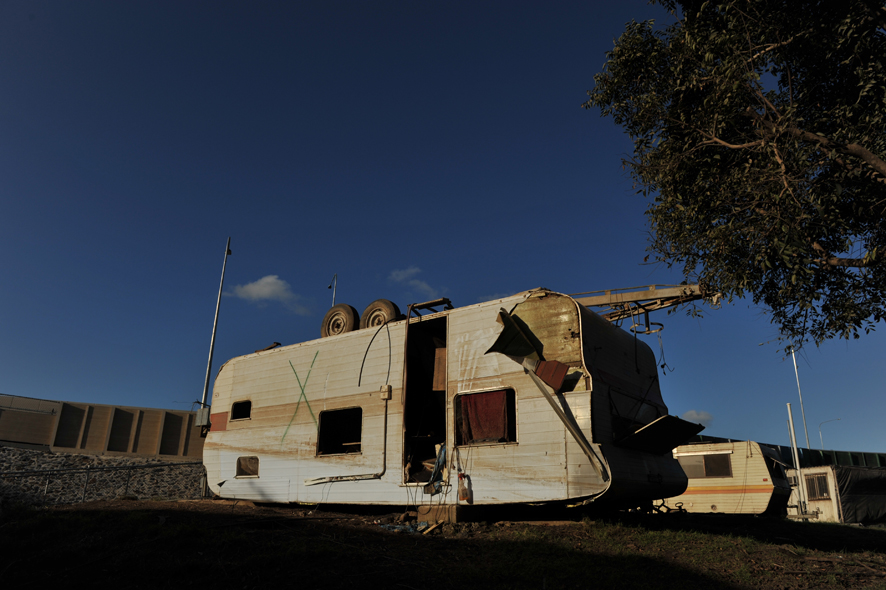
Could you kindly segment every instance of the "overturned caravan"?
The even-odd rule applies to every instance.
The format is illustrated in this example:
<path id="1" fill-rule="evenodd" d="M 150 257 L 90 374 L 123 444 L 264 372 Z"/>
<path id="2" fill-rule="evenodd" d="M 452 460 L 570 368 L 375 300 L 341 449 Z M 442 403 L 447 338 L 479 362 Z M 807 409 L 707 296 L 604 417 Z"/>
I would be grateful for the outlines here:
<path id="1" fill-rule="evenodd" d="M 219 371 L 212 396 L 211 427 L 203 447 L 209 487 L 221 497 L 276 502 L 322 502 L 352 504 L 489 504 L 590 501 L 634 507 L 683 493 L 688 478 L 670 451 L 703 428 L 669 415 L 661 396 L 654 355 L 647 345 L 564 295 L 541 289 L 467 307 L 437 311 L 429 304 L 410 306 L 408 317 L 308 342 L 258 352 L 229 360 Z M 413 309 L 426 312 L 413 318 Z"/>

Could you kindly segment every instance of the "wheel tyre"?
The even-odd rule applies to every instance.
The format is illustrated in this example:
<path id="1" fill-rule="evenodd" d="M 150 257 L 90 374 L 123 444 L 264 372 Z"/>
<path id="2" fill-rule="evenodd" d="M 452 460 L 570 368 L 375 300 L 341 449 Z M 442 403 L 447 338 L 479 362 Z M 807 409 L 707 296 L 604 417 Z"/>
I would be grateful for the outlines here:
<path id="1" fill-rule="evenodd" d="M 400 310 L 396 304 L 386 299 L 380 299 L 371 303 L 364 311 L 360 319 L 360 329 L 371 327 L 379 327 L 387 322 L 399 319 L 401 316 Z"/>
<path id="2" fill-rule="evenodd" d="M 333 336 L 352 331 L 358 328 L 359 320 L 359 316 L 357 310 L 352 306 L 345 304 L 337 304 L 331 308 L 326 314 L 323 320 L 321 328 L 321 337 Z"/>

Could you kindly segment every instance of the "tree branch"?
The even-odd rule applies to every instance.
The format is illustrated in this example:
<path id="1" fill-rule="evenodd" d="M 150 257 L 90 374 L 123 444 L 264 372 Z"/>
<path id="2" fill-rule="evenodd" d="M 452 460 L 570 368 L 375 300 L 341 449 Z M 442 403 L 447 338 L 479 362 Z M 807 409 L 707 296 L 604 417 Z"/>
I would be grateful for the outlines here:
<path id="1" fill-rule="evenodd" d="M 791 126 L 787 126 L 782 130 L 791 135 L 819 145 L 824 148 L 832 150 L 861 159 L 871 168 L 886 178 L 886 162 L 875 154 L 858 144 L 853 143 L 847 144 Z M 775 136 L 778 130 L 775 124 L 766 120 L 759 114 L 751 112 L 751 116 L 759 122 L 769 136 Z"/>
<path id="2" fill-rule="evenodd" d="M 762 50 L 750 57 L 747 61 L 749 63 L 768 52 L 791 43 L 796 37 L 803 34 L 808 33 L 813 30 L 811 29 L 795 34 L 785 41 L 776 43 L 769 44 Z"/>
<path id="3" fill-rule="evenodd" d="M 812 242 L 812 248 L 821 255 L 821 258 L 813 259 L 813 262 L 823 267 L 832 268 L 844 267 L 863 268 L 871 266 L 871 260 L 864 258 L 843 258 L 834 256 L 830 254 L 817 242 Z"/>
<path id="4" fill-rule="evenodd" d="M 710 139 L 699 144 L 700 145 L 720 145 L 732 149 L 745 149 L 753 147 L 757 147 L 763 145 L 763 140 L 758 140 L 742 144 L 731 144 L 703 132 L 699 131 L 702 135 L 704 135 Z"/>

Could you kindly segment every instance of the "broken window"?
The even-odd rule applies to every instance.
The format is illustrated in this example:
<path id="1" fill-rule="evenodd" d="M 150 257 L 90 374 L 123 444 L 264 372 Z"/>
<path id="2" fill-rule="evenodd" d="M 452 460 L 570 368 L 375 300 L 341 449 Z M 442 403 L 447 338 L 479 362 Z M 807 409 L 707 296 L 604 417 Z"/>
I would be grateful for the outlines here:
<path id="1" fill-rule="evenodd" d="M 319 418 L 319 427 L 317 455 L 353 453 L 361 453 L 362 423 L 362 407 L 344 409 L 321 412 Z"/>
<path id="2" fill-rule="evenodd" d="M 515 396 L 513 389 L 459 395 L 456 398 L 456 445 L 462 445 L 499 442 L 516 442 L 516 419 Z"/>
<path id="3" fill-rule="evenodd" d="M 678 460 L 688 478 L 732 477 L 731 462 L 731 458 L 729 454 L 709 454 L 705 455 L 677 456 Z"/>
<path id="4" fill-rule="evenodd" d="M 250 419 L 251 415 L 251 400 L 245 400 L 232 403 L 230 418 L 230 420 Z"/>
<path id="5" fill-rule="evenodd" d="M 613 435 L 613 440 L 618 441 L 627 437 L 646 425 L 664 415 L 659 407 L 645 400 L 627 394 L 614 387 L 610 387 L 609 394 Z"/>
<path id="6" fill-rule="evenodd" d="M 238 457 L 236 467 L 236 477 L 259 477 L 259 458 L 256 456 L 246 456 L 244 457 Z"/>
<path id="7" fill-rule="evenodd" d="M 825 500 L 830 498 L 829 494 L 827 476 L 826 474 L 815 474 L 811 475 L 805 475 L 805 479 L 808 497 L 808 501 Z"/>

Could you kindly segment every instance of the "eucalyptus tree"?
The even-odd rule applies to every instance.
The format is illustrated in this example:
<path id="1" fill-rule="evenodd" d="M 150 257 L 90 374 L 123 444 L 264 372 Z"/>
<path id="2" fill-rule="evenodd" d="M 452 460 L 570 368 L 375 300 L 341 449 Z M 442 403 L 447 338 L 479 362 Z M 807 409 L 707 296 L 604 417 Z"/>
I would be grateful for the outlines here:
<path id="1" fill-rule="evenodd" d="M 596 108 L 624 128 L 634 142 L 634 155 L 626 162 L 640 192 L 649 198 L 647 213 L 652 232 L 650 248 L 654 260 L 680 267 L 686 279 L 733 298 L 747 296 L 770 309 L 773 321 L 792 344 L 838 337 L 852 338 L 873 328 L 883 317 L 886 286 L 886 230 L 882 223 L 886 206 L 886 8 L 881 1 L 728 0 L 724 1 L 659 0 L 666 24 L 631 22 L 617 41 L 583 107 Z"/>

